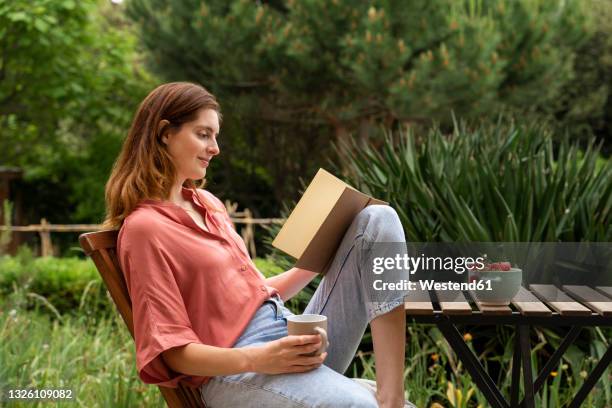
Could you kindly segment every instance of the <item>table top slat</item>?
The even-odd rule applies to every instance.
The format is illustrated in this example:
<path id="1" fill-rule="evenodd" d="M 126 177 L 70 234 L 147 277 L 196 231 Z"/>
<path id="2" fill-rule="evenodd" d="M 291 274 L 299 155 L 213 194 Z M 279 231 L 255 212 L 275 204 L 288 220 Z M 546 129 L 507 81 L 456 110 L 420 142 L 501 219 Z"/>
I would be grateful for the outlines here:
<path id="1" fill-rule="evenodd" d="M 512 309 L 507 305 L 484 305 L 476 299 L 472 293 L 472 297 L 476 305 L 481 312 L 486 315 L 512 315 Z"/>
<path id="2" fill-rule="evenodd" d="M 552 315 L 552 311 L 534 295 L 525 288 L 521 286 L 517 295 L 513 298 L 512 303 L 520 312 L 523 316 L 548 316 Z"/>
<path id="3" fill-rule="evenodd" d="M 469 301 L 473 302 L 477 307 L 483 315 L 511 315 L 513 311 L 508 305 L 486 305 L 479 301 L 477 297 L 472 290 L 471 291 L 463 292 L 468 294 L 466 297 L 470 298 Z"/>
<path id="4" fill-rule="evenodd" d="M 468 315 L 472 314 L 472 309 L 470 305 L 465 298 L 461 291 L 446 291 L 437 291 L 435 292 L 439 302 L 443 314 L 450 315 Z"/>
<path id="5" fill-rule="evenodd" d="M 562 289 L 569 294 L 586 305 L 588 307 L 597 313 L 603 316 L 608 317 L 612 316 L 612 300 L 602 294 L 587 286 L 575 285 L 563 285 Z"/>
<path id="6" fill-rule="evenodd" d="M 577 302 L 555 286 L 554 285 L 532 284 L 529 287 L 531 291 L 551 308 L 562 315 L 573 316 L 591 316 L 591 310 Z"/>
<path id="7" fill-rule="evenodd" d="M 612 286 L 599 286 L 595 288 L 596 290 L 612 299 Z"/>
<path id="8" fill-rule="evenodd" d="M 433 315 L 434 311 L 432 302 L 428 291 L 420 289 L 408 292 L 410 293 L 406 297 L 407 301 L 405 303 L 405 310 L 407 314 L 416 315 Z"/>

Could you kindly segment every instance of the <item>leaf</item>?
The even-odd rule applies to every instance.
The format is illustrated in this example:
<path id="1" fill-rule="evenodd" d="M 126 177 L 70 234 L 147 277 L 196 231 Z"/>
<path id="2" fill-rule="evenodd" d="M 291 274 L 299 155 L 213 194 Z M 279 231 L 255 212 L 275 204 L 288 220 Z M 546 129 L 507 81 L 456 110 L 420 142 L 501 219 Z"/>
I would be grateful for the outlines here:
<path id="1" fill-rule="evenodd" d="M 75 0 L 64 0 L 61 4 L 62 7 L 66 10 L 72 10 L 74 9 L 76 5 L 74 1 Z"/>
<path id="2" fill-rule="evenodd" d="M 7 16 L 8 19 L 13 22 L 18 22 L 22 21 L 24 22 L 29 21 L 29 17 L 28 16 L 25 12 L 20 11 L 18 12 L 9 13 Z"/>
<path id="3" fill-rule="evenodd" d="M 448 380 L 447 384 L 447 388 L 446 395 L 448 400 L 453 407 L 457 407 L 457 402 L 455 388 L 454 384 Z"/>
<path id="4" fill-rule="evenodd" d="M 42 33 L 46 33 L 48 31 L 49 25 L 46 21 L 41 18 L 38 18 L 34 20 L 34 24 L 33 22 L 35 28 Z"/>

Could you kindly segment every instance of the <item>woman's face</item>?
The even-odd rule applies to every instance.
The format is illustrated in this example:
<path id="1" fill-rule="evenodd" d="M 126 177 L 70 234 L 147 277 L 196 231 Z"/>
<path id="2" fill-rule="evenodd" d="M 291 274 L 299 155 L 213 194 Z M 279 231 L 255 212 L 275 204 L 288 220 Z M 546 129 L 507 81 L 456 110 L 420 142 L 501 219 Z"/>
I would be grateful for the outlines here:
<path id="1" fill-rule="evenodd" d="M 181 182 L 187 179 L 197 180 L 205 177 L 207 168 L 211 159 L 220 152 L 217 142 L 217 138 L 219 133 L 219 121 L 217 112 L 210 109 L 201 109 L 198 113 L 197 118 L 193 121 L 184 123 L 177 132 L 168 132 L 163 136 L 162 140 L 166 145 L 177 171 L 177 175 Z"/>

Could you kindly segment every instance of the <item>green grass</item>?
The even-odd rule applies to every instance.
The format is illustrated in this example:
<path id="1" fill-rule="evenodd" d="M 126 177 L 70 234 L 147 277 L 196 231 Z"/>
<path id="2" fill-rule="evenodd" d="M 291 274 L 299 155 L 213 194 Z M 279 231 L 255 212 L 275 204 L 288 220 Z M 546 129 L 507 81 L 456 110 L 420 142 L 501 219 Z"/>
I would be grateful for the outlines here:
<path id="1" fill-rule="evenodd" d="M 58 406 L 111 407 L 132 407 L 136 406 L 165 407 L 164 402 L 157 388 L 143 384 L 137 377 L 133 342 L 122 322 L 115 319 L 91 320 L 84 318 L 65 318 L 61 322 L 36 311 L 22 311 L 15 309 L 4 309 L 0 318 L 0 389 L 20 388 L 45 389 L 72 389 L 77 403 L 11 402 L 8 406 L 21 407 Z"/>

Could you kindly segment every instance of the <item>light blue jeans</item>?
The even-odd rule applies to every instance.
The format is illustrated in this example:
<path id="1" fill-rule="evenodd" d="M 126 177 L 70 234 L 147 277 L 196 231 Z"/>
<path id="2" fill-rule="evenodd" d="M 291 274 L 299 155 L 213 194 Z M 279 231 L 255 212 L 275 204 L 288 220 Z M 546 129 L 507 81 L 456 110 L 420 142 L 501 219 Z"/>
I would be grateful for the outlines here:
<path id="1" fill-rule="evenodd" d="M 368 390 L 343 375 L 355 355 L 367 325 L 374 318 L 403 305 L 404 295 L 382 301 L 379 297 L 375 303 L 367 299 L 369 291 L 363 286 L 370 280 L 363 277 L 364 247 L 370 242 L 405 242 L 404 232 L 396 212 L 389 206 L 373 205 L 365 208 L 357 216 L 347 231 L 335 255 L 330 267 L 303 313 L 325 314 L 328 318 L 328 335 L 330 344 L 324 365 L 308 372 L 270 375 L 251 372 L 234 375 L 214 377 L 200 388 L 201 397 L 208 408 L 238 407 L 242 408 L 369 407 L 377 407 L 376 399 Z M 264 302 L 233 347 L 242 347 L 269 342 L 287 336 L 286 316 L 293 315 L 284 305 L 280 297 L 274 296 Z"/>

